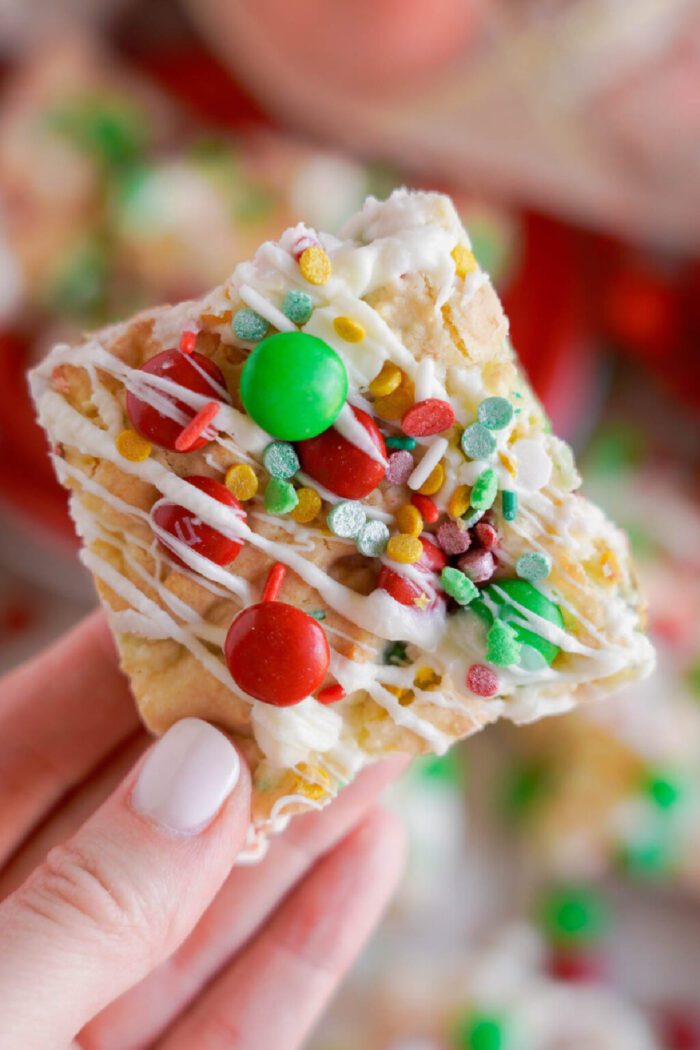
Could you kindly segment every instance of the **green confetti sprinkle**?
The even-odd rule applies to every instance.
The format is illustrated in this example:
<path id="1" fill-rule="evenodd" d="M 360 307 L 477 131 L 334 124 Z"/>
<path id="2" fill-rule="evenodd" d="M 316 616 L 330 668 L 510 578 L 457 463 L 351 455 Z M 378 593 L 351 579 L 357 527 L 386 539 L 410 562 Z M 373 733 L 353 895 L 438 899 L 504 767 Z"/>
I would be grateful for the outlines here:
<path id="1" fill-rule="evenodd" d="M 357 501 L 343 501 L 333 506 L 327 517 L 327 523 L 332 532 L 339 537 L 355 539 L 366 522 L 366 513 L 361 503 Z"/>
<path id="2" fill-rule="evenodd" d="M 656 771 L 650 773 L 644 778 L 643 790 L 659 809 L 666 810 L 672 808 L 682 796 L 683 791 L 679 782 L 670 775 Z"/>
<path id="3" fill-rule="evenodd" d="M 382 653 L 382 661 L 385 665 L 401 667 L 408 665 L 411 661 L 407 654 L 407 643 L 402 641 L 394 641 L 387 644 Z"/>
<path id="4" fill-rule="evenodd" d="M 311 298 L 307 293 L 300 290 L 290 290 L 285 293 L 282 305 L 282 311 L 287 318 L 295 324 L 300 325 L 307 323 L 311 316 L 313 311 L 313 302 Z"/>
<path id="5" fill-rule="evenodd" d="M 273 514 L 287 514 L 298 504 L 298 496 L 293 486 L 287 481 L 278 478 L 272 477 L 267 484 L 264 495 L 264 505 L 267 512 Z"/>
<path id="6" fill-rule="evenodd" d="M 498 481 L 496 473 L 493 469 L 488 468 L 481 473 L 472 487 L 471 496 L 471 507 L 476 510 L 486 511 L 493 505 L 498 491 Z"/>
<path id="7" fill-rule="evenodd" d="M 506 521 L 512 521 L 516 519 L 518 508 L 518 498 L 517 493 L 511 490 L 502 490 L 502 512 L 503 516 Z"/>
<path id="8" fill-rule="evenodd" d="M 481 424 L 491 430 L 499 430 L 504 428 L 509 425 L 513 418 L 513 407 L 507 399 L 500 397 L 490 397 L 481 402 L 478 409 L 478 419 Z"/>
<path id="9" fill-rule="evenodd" d="M 496 440 L 491 431 L 478 422 L 472 424 L 465 429 L 461 438 L 461 449 L 467 457 L 478 460 L 488 458 L 496 451 Z"/>
<path id="10" fill-rule="evenodd" d="M 262 340 L 267 334 L 269 330 L 269 324 L 262 316 L 255 311 L 249 308 L 244 308 L 237 311 L 233 319 L 233 329 L 236 336 L 243 341 L 258 342 Z"/>
<path id="11" fill-rule="evenodd" d="M 389 448 L 412 451 L 418 445 L 414 438 L 407 436 L 391 436 L 386 438 L 386 444 Z"/>
<path id="12" fill-rule="evenodd" d="M 642 879 L 652 880 L 665 876 L 673 867 L 672 856 L 667 844 L 660 840 L 656 839 L 637 842 L 625 843 L 619 851 L 618 860 L 620 866 L 626 874 Z"/>
<path id="13" fill-rule="evenodd" d="M 516 631 L 508 624 L 502 620 L 496 619 L 487 632 L 487 646 L 486 659 L 497 666 L 506 667 L 518 663 L 521 651 L 521 645 L 517 640 Z"/>
<path id="14" fill-rule="evenodd" d="M 274 441 L 267 446 L 263 453 L 263 463 L 266 470 L 272 477 L 284 480 L 292 478 L 300 468 L 300 461 L 294 448 L 290 443 L 279 441 Z"/>
<path id="15" fill-rule="evenodd" d="M 564 887 L 551 892 L 541 901 L 539 909 L 540 919 L 545 933 L 554 944 L 570 946 L 588 944 L 599 939 L 604 932 L 607 924 L 607 913 L 602 899 L 595 893 L 585 888 Z"/>
<path id="16" fill-rule="evenodd" d="M 432 755 L 425 756 L 412 763 L 412 771 L 418 778 L 450 784 L 461 784 L 464 780 L 464 770 L 463 763 L 458 756 L 457 748 L 452 748 L 448 753 L 442 756 Z"/>
<path id="17" fill-rule="evenodd" d="M 327 615 L 326 611 L 323 609 L 317 609 L 313 610 L 310 610 L 309 613 L 310 616 L 318 621 L 322 621 L 326 619 Z"/>
<path id="18" fill-rule="evenodd" d="M 461 605 L 468 605 L 479 593 L 478 589 L 472 581 L 461 570 L 448 566 L 442 570 L 440 579 L 443 587 L 446 593 Z"/>
<path id="19" fill-rule="evenodd" d="M 543 763 L 533 760 L 528 760 L 508 771 L 503 785 L 501 798 L 503 807 L 507 816 L 516 818 L 530 810 L 546 795 L 549 779 L 546 767 Z"/>
<path id="20" fill-rule="evenodd" d="M 358 551 L 368 557 L 379 557 L 385 552 L 390 534 L 388 527 L 383 522 L 375 520 L 369 520 L 361 527 L 356 539 Z"/>
<path id="21" fill-rule="evenodd" d="M 552 565 L 552 559 L 548 554 L 536 551 L 529 551 L 522 554 L 516 561 L 516 572 L 519 577 L 533 583 L 539 582 L 547 578 L 551 571 Z"/>
<path id="22" fill-rule="evenodd" d="M 505 1031 L 502 1021 L 494 1015 L 470 1012 L 458 1024 L 455 1036 L 455 1044 L 458 1050 L 505 1050 L 506 1043 L 505 1036 Z"/>

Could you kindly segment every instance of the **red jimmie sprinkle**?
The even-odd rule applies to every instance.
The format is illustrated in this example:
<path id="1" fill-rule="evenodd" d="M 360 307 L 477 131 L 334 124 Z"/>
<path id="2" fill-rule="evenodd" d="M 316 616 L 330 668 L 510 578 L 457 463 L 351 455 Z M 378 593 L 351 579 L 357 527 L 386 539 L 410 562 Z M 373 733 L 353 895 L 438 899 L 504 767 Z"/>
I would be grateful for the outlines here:
<path id="1" fill-rule="evenodd" d="M 344 698 L 346 694 L 344 688 L 339 684 L 334 684 L 336 685 L 327 686 L 318 693 L 317 698 L 318 702 L 327 705 L 338 701 Z"/>
<path id="2" fill-rule="evenodd" d="M 292 254 L 297 263 L 304 251 L 312 247 L 320 247 L 318 240 L 308 235 L 300 238 L 296 241 L 292 249 Z"/>
<path id="3" fill-rule="evenodd" d="M 475 695 L 487 698 L 492 697 L 498 694 L 500 687 L 500 680 L 497 674 L 490 668 L 481 664 L 472 664 L 467 673 L 466 682 L 467 686 Z"/>
<path id="4" fill-rule="evenodd" d="M 175 442 L 175 450 L 179 452 L 186 452 L 190 450 L 197 440 L 214 420 L 221 406 L 219 402 L 211 401 L 204 408 L 200 410 L 178 436 Z"/>
<path id="5" fill-rule="evenodd" d="M 411 497 L 411 503 L 417 508 L 426 524 L 434 524 L 438 519 L 439 515 L 439 511 L 434 501 L 427 496 L 420 493 L 414 493 Z"/>
<path id="6" fill-rule="evenodd" d="M 262 596 L 262 602 L 271 602 L 276 600 L 284 580 L 286 573 L 286 568 L 284 564 L 280 563 L 275 563 L 269 572 Z"/>
<path id="7" fill-rule="evenodd" d="M 194 350 L 196 345 L 197 335 L 196 331 L 183 331 L 180 338 L 179 347 L 180 352 L 187 355 L 191 354 Z"/>
<path id="8" fill-rule="evenodd" d="M 439 399 L 426 399 L 415 404 L 407 410 L 402 419 L 402 428 L 406 434 L 412 437 L 424 437 L 437 434 L 450 428 L 455 423 L 455 415 L 452 406 L 446 401 Z"/>

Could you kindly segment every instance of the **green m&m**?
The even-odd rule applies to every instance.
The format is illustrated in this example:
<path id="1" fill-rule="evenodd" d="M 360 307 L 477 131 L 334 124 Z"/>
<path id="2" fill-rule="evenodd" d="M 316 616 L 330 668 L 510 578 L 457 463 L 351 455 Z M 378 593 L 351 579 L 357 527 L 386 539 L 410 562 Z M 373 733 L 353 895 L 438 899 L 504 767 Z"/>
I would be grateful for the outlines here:
<path id="1" fill-rule="evenodd" d="M 559 607 L 528 581 L 519 579 L 496 581 L 483 588 L 482 595 L 497 608 L 498 619 L 513 628 L 515 639 L 522 647 L 521 663 L 527 656 L 528 652 L 534 650 L 547 664 L 551 664 L 560 651 L 559 647 L 529 627 L 524 614 L 519 611 L 519 606 L 560 628 L 564 626 L 563 616 Z M 484 622 L 490 626 L 494 623 L 494 616 L 486 601 L 480 599 L 472 602 L 469 608 L 478 614 Z"/>
<path id="2" fill-rule="evenodd" d="M 288 441 L 299 441 L 314 437 L 332 426 L 345 403 L 348 387 L 347 371 L 341 357 L 321 339 L 300 331 L 273 334 L 260 342 L 247 359 L 241 375 L 240 393 L 246 411 L 261 428 L 274 437 Z"/>

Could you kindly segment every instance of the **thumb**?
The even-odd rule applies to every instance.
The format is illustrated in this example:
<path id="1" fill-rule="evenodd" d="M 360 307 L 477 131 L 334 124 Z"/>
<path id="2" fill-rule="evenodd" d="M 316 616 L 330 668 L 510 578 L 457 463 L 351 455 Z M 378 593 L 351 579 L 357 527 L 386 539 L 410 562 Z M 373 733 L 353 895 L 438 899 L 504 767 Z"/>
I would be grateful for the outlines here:
<path id="1" fill-rule="evenodd" d="M 3 1005 L 3 1032 L 11 1036 L 8 1045 L 34 1050 L 67 1045 L 88 1020 L 153 969 L 185 939 L 224 881 L 245 838 L 249 820 L 249 776 L 234 747 L 223 733 L 199 719 L 187 718 L 174 725 L 152 748 L 115 792 L 70 841 L 53 849 L 24 885 L 0 904 L 0 1001 Z"/>

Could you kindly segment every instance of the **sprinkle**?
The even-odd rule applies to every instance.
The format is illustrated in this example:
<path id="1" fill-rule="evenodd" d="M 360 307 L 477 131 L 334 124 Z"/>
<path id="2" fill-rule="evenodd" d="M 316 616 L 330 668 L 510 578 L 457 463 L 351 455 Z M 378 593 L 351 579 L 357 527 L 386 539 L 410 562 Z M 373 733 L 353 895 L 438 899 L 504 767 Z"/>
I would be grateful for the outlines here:
<path id="1" fill-rule="evenodd" d="M 268 575 L 263 591 L 261 600 L 264 602 L 271 602 L 276 600 L 283 583 L 286 573 L 286 566 L 282 563 L 275 563 L 272 567 Z"/>
<path id="2" fill-rule="evenodd" d="M 184 354 L 187 355 L 191 354 L 195 349 L 197 338 L 197 331 L 187 330 L 182 332 L 179 343 L 179 351 Z"/>
<path id="3" fill-rule="evenodd" d="M 472 664 L 467 672 L 466 681 L 467 686 L 475 695 L 487 698 L 497 695 L 500 690 L 501 685 L 500 680 L 496 672 L 492 669 L 482 664 Z"/>
<path id="4" fill-rule="evenodd" d="M 448 504 L 448 512 L 451 517 L 456 518 L 460 518 L 466 513 L 470 506 L 470 488 L 466 485 L 460 485 L 453 492 Z"/>
<path id="5" fill-rule="evenodd" d="M 493 504 L 497 495 L 498 483 L 497 475 L 493 469 L 488 468 L 481 473 L 472 487 L 471 496 L 471 506 L 477 510 L 488 510 Z"/>
<path id="6" fill-rule="evenodd" d="M 513 418 L 513 407 L 509 401 L 502 397 L 490 397 L 481 402 L 478 408 L 478 419 L 481 424 L 491 430 L 500 430 L 506 427 L 510 423 Z"/>
<path id="7" fill-rule="evenodd" d="M 396 511 L 396 520 L 400 532 L 410 536 L 419 537 L 423 529 L 423 519 L 418 509 L 412 504 L 405 504 Z"/>
<path id="8" fill-rule="evenodd" d="M 179 452 L 187 452 L 195 444 L 197 440 L 210 425 L 217 415 L 221 406 L 219 402 L 211 401 L 200 410 L 180 433 L 175 441 L 175 449 Z"/>
<path id="9" fill-rule="evenodd" d="M 517 493 L 511 490 L 502 490 L 502 512 L 503 516 L 506 521 L 512 521 L 516 519 L 518 508 L 518 498 Z"/>
<path id="10" fill-rule="evenodd" d="M 584 888 L 572 890 L 564 889 L 551 891 L 540 905 L 541 921 L 548 939 L 556 944 L 580 945 L 598 940 L 605 931 L 607 920 L 607 913 L 602 899 L 593 891 Z"/>
<path id="11" fill-rule="evenodd" d="M 258 342 L 266 336 L 269 330 L 269 324 L 259 313 L 247 307 L 241 309 L 236 312 L 233 318 L 233 329 L 236 336 L 243 341 Z"/>
<path id="12" fill-rule="evenodd" d="M 415 696 L 413 690 L 390 684 L 385 684 L 384 687 L 386 690 L 397 698 L 401 706 L 407 706 L 414 700 Z"/>
<path id="13" fill-rule="evenodd" d="M 414 401 L 414 384 L 407 376 L 403 375 L 400 384 L 390 394 L 378 397 L 374 403 L 375 413 L 381 418 L 388 421 L 399 421 Z"/>
<path id="14" fill-rule="evenodd" d="M 124 429 L 117 437 L 115 442 L 117 450 L 124 459 L 133 462 L 143 462 L 148 458 L 152 450 L 152 444 L 135 431 L 130 429 Z"/>
<path id="15" fill-rule="evenodd" d="M 405 666 L 411 662 L 407 654 L 407 643 L 402 641 L 394 641 L 388 643 L 385 647 L 382 654 L 382 660 L 383 664 L 391 666 Z"/>
<path id="16" fill-rule="evenodd" d="M 495 571 L 496 563 L 494 558 L 490 551 L 481 549 L 479 550 L 471 550 L 460 558 L 457 564 L 459 569 L 463 572 L 475 583 L 484 583 L 491 579 Z"/>
<path id="17" fill-rule="evenodd" d="M 356 538 L 366 521 L 366 515 L 363 505 L 357 501 L 343 501 L 333 506 L 327 517 L 328 526 L 335 535 L 342 538 Z"/>
<path id="18" fill-rule="evenodd" d="M 434 495 L 440 488 L 444 481 L 444 467 L 439 463 L 449 446 L 446 438 L 436 438 L 428 448 L 420 462 L 409 479 L 408 484 L 411 489 L 419 491 L 426 495 Z M 434 472 L 439 465 L 440 469 L 433 477 Z"/>
<path id="19" fill-rule="evenodd" d="M 516 562 L 516 572 L 519 577 L 532 583 L 536 583 L 546 579 L 551 571 L 552 565 L 552 559 L 548 554 L 536 551 L 528 551 L 520 556 Z"/>
<path id="20" fill-rule="evenodd" d="M 369 385 L 369 390 L 375 397 L 384 397 L 393 393 L 400 385 L 404 376 L 400 368 L 392 362 L 386 361 L 379 372 Z"/>
<path id="21" fill-rule="evenodd" d="M 287 514 L 297 506 L 298 496 L 293 486 L 287 481 L 272 477 L 265 488 L 264 499 L 265 510 L 269 513 L 276 514 Z"/>
<path id="22" fill-rule="evenodd" d="M 461 439 L 461 449 L 467 457 L 478 460 L 487 458 L 493 454 L 496 448 L 496 440 L 492 433 L 480 423 L 473 423 L 464 430 Z"/>
<path id="23" fill-rule="evenodd" d="M 471 529 L 478 522 L 483 518 L 486 512 L 482 510 L 477 510 L 470 513 L 469 512 L 462 515 L 462 520 L 467 528 Z"/>
<path id="24" fill-rule="evenodd" d="M 332 271 L 331 261 L 326 252 L 319 246 L 312 246 L 305 249 L 299 257 L 299 265 L 302 276 L 311 284 L 319 286 L 324 285 L 329 281 Z"/>
<path id="25" fill-rule="evenodd" d="M 317 701 L 322 704 L 327 705 L 340 701 L 347 695 L 342 685 L 338 683 L 324 688 L 317 693 Z"/>
<path id="26" fill-rule="evenodd" d="M 474 254 L 466 245 L 459 244 L 452 250 L 451 255 L 455 265 L 456 273 L 459 278 L 464 278 L 470 273 L 477 269 L 478 264 Z"/>
<path id="27" fill-rule="evenodd" d="M 327 615 L 326 611 L 323 609 L 317 609 L 313 610 L 310 610 L 309 613 L 310 616 L 318 621 L 322 621 L 326 619 Z"/>
<path id="28" fill-rule="evenodd" d="M 430 496 L 436 494 L 441 488 L 445 479 L 445 471 L 442 464 L 438 463 L 433 469 L 418 490 L 421 494 Z"/>
<path id="29" fill-rule="evenodd" d="M 499 538 L 498 532 L 494 526 L 488 522 L 479 522 L 475 527 L 475 535 L 478 541 L 485 550 L 492 551 L 498 546 Z"/>
<path id="30" fill-rule="evenodd" d="M 386 438 L 386 444 L 389 448 L 412 451 L 416 448 L 417 442 L 413 438 L 406 436 L 391 436 Z"/>
<path id="31" fill-rule="evenodd" d="M 471 543 L 470 533 L 461 522 L 449 518 L 441 523 L 436 534 L 437 541 L 441 549 L 449 556 L 462 554 L 467 551 Z"/>
<path id="32" fill-rule="evenodd" d="M 386 479 L 392 484 L 402 485 L 406 484 L 414 469 L 415 463 L 412 454 L 405 450 L 400 450 L 390 454 L 388 458 L 386 472 Z"/>
<path id="33" fill-rule="evenodd" d="M 446 593 L 461 605 L 468 605 L 479 593 L 478 589 L 470 579 L 461 571 L 453 567 L 447 566 L 442 571 L 440 579 L 443 587 Z"/>
<path id="34" fill-rule="evenodd" d="M 413 536 L 401 534 L 390 537 L 387 547 L 387 556 L 394 561 L 404 564 L 414 564 L 420 559 L 423 553 L 423 546 L 420 540 Z"/>
<path id="35" fill-rule="evenodd" d="M 442 682 L 442 677 L 432 668 L 424 666 L 417 670 L 413 682 L 414 686 L 422 691 L 434 691 L 439 688 Z"/>
<path id="36" fill-rule="evenodd" d="M 292 289 L 287 291 L 282 302 L 282 312 L 289 320 L 298 325 L 303 325 L 309 321 L 313 311 L 313 302 L 310 296 L 304 291 Z"/>
<path id="37" fill-rule="evenodd" d="M 417 402 L 402 417 L 402 428 L 407 435 L 414 437 L 426 437 L 440 433 L 452 427 L 455 421 L 455 415 L 452 406 L 445 400 L 432 398 Z"/>
<path id="38" fill-rule="evenodd" d="M 364 340 L 366 333 L 364 328 L 361 324 L 350 317 L 344 316 L 339 316 L 334 319 L 333 326 L 335 331 L 339 337 L 348 342 L 353 343 L 358 343 Z"/>
<path id="39" fill-rule="evenodd" d="M 258 479 L 252 467 L 246 464 L 235 464 L 228 468 L 225 475 L 225 484 L 229 491 L 238 499 L 242 501 L 247 501 L 254 497 L 258 490 Z"/>
<path id="40" fill-rule="evenodd" d="M 653 802 L 661 809 L 668 809 L 674 806 L 682 796 L 683 789 L 679 781 L 671 776 L 657 772 L 652 772 L 645 778 L 644 789 Z"/>
<path id="41" fill-rule="evenodd" d="M 438 520 L 440 512 L 434 501 L 429 497 L 420 493 L 414 493 L 411 497 L 411 502 L 418 510 L 423 518 L 426 525 L 434 524 Z"/>
<path id="42" fill-rule="evenodd" d="M 263 452 L 263 463 L 267 471 L 272 477 L 287 480 L 294 476 L 300 470 L 300 462 L 294 447 L 287 442 L 279 441 L 274 441 L 267 445 Z"/>
<path id="43" fill-rule="evenodd" d="M 487 647 L 486 660 L 498 666 L 510 666 L 517 663 L 520 657 L 521 649 L 514 628 L 502 620 L 496 619 L 488 630 L 487 637 Z"/>
<path id="44" fill-rule="evenodd" d="M 361 528 L 356 538 L 357 547 L 359 552 L 368 557 L 378 557 L 385 553 L 389 538 L 389 529 L 383 522 L 376 520 L 369 520 Z"/>
<path id="45" fill-rule="evenodd" d="M 302 487 L 297 490 L 297 494 L 298 502 L 296 506 L 291 512 L 291 516 L 294 521 L 301 524 L 307 524 L 315 519 L 321 511 L 322 505 L 322 501 L 320 496 L 316 490 L 310 487 Z"/>

